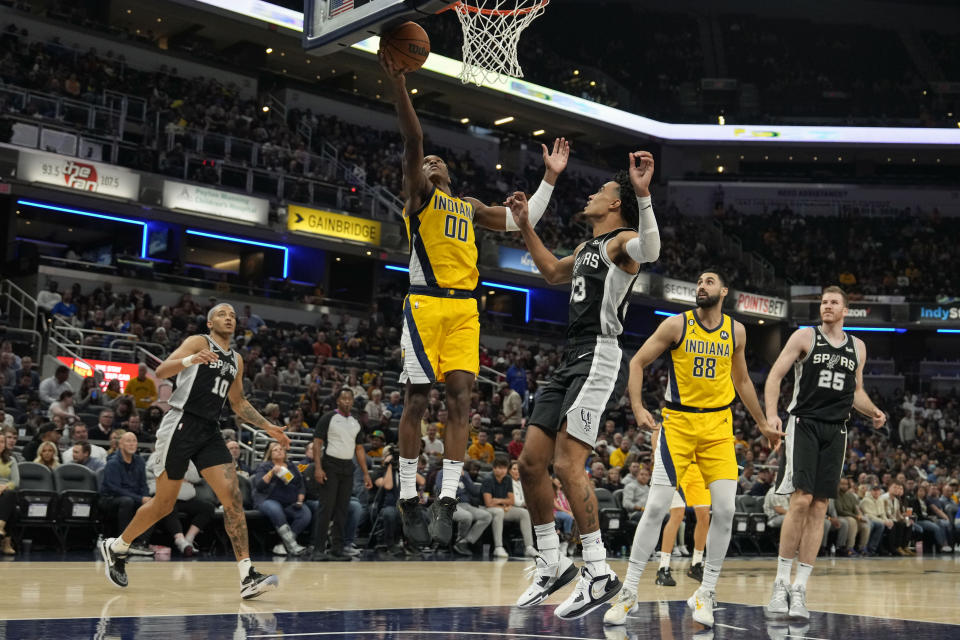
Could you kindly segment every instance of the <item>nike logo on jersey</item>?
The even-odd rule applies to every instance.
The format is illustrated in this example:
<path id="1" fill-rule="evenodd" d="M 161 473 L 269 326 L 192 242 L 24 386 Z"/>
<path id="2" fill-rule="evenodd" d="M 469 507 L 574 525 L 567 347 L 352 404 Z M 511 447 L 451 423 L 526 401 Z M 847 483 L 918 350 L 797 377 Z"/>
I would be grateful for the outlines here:
<path id="1" fill-rule="evenodd" d="M 854 351 L 854 349 L 850 347 L 847 347 L 845 350 L 848 352 L 853 353 Z"/>

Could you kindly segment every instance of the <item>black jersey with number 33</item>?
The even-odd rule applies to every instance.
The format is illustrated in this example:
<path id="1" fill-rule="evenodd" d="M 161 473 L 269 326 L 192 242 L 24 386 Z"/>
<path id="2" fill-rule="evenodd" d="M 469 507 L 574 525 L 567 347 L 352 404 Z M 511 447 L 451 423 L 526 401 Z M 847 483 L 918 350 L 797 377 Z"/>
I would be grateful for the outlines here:
<path id="1" fill-rule="evenodd" d="M 571 340 L 600 335 L 621 335 L 628 301 L 636 276 L 621 269 L 611 262 L 607 253 L 607 243 L 620 233 L 631 229 L 619 228 L 586 242 L 576 256 L 572 276 L 567 339 Z"/>
<path id="2" fill-rule="evenodd" d="M 793 398 L 788 410 L 791 414 L 830 423 L 843 423 L 848 419 L 853 405 L 856 386 L 856 373 L 859 361 L 855 340 L 847 333 L 839 346 L 832 345 L 818 326 L 813 329 L 814 337 L 809 351 L 805 358 L 796 362 L 794 368 L 795 378 Z"/>
<path id="3" fill-rule="evenodd" d="M 234 351 L 225 352 L 208 336 L 204 336 L 207 340 L 211 351 L 219 357 L 216 362 L 196 364 L 183 370 L 177 376 L 176 389 L 170 399 L 171 407 L 212 422 L 219 422 L 228 391 L 238 372 L 236 355 Z"/>

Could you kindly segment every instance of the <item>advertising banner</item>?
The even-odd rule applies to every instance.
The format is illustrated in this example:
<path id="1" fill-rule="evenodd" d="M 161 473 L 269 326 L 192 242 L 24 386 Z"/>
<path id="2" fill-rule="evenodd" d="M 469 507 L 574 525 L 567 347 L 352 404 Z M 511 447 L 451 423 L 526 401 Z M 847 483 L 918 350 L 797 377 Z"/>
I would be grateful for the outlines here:
<path id="1" fill-rule="evenodd" d="M 787 314 L 787 301 L 776 297 L 737 291 L 733 291 L 736 312 L 750 315 L 781 319 L 786 318 Z"/>
<path id="2" fill-rule="evenodd" d="M 47 184 L 65 188 L 134 200 L 139 197 L 140 175 L 116 166 L 61 155 L 35 152 L 18 151 L 18 177 L 26 181 Z"/>
<path id="3" fill-rule="evenodd" d="M 69 357 L 59 356 L 58 358 L 64 365 L 69 367 L 76 373 L 84 377 L 94 376 L 94 370 L 103 372 L 102 391 L 106 391 L 108 381 L 115 379 L 119 380 L 120 391 L 123 392 L 128 382 L 138 374 L 138 364 L 86 359 L 82 361 Z M 91 365 L 95 369 L 90 369 L 87 364 Z"/>
<path id="4" fill-rule="evenodd" d="M 696 284 L 691 282 L 682 281 L 664 277 L 662 280 L 663 294 L 663 299 L 673 302 L 678 302 L 692 304 L 696 304 Z"/>
<path id="5" fill-rule="evenodd" d="M 381 223 L 377 221 L 321 210 L 294 205 L 289 205 L 287 218 L 289 230 L 355 241 L 380 247 L 381 239 Z"/>
<path id="6" fill-rule="evenodd" d="M 240 194 L 189 184 L 170 181 L 164 181 L 163 194 L 163 206 L 170 209 L 207 214 L 227 219 L 243 221 L 265 226 L 268 222 L 269 204 L 268 200 Z"/>
<path id="7" fill-rule="evenodd" d="M 540 274 L 529 252 L 523 249 L 507 247 L 499 247 L 499 268 L 525 273 Z"/>

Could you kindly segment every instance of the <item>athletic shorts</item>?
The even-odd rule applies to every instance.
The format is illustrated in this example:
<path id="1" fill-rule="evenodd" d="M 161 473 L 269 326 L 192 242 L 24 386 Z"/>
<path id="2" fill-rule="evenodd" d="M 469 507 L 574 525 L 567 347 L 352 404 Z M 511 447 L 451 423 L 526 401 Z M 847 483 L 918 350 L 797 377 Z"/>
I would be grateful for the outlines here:
<path id="1" fill-rule="evenodd" d="M 739 474 L 735 453 L 731 410 L 727 408 L 721 410 L 697 413 L 663 408 L 662 413 L 662 426 L 660 430 L 654 455 L 653 484 L 677 487 L 682 486 L 685 476 L 692 463 L 696 463 L 705 487 L 720 479 L 738 480 Z"/>
<path id="2" fill-rule="evenodd" d="M 671 504 L 671 509 L 687 506 L 694 507 L 711 505 L 711 495 L 705 484 L 702 476 L 696 463 L 691 463 L 688 468 L 682 479 Z"/>
<path id="3" fill-rule="evenodd" d="M 172 408 L 163 418 L 157 432 L 156 448 L 157 456 L 157 467 L 153 470 L 158 477 L 165 471 L 169 479 L 178 480 L 183 479 L 191 459 L 200 471 L 210 467 L 233 463 L 233 459 L 225 443 L 218 424 Z"/>
<path id="4" fill-rule="evenodd" d="M 589 339 L 572 342 L 566 347 L 561 364 L 538 396 L 529 423 L 552 435 L 559 433 L 566 421 L 566 434 L 592 448 L 595 444 L 599 430 L 602 426 L 600 422 L 609 402 L 617 397 L 617 388 L 622 393 L 627 377 L 627 370 L 622 364 L 622 353 L 617 338 L 608 336 L 597 336 Z"/>
<path id="5" fill-rule="evenodd" d="M 799 489 L 811 494 L 816 498 L 827 499 L 836 497 L 844 463 L 847 440 L 847 423 L 829 423 L 791 415 L 788 420 L 780 461 L 776 489 L 777 494 L 788 495 Z"/>
<path id="6" fill-rule="evenodd" d="M 428 295 L 413 293 L 427 288 L 412 288 L 404 302 L 404 318 L 401 341 L 403 369 L 399 379 L 401 383 L 426 384 L 444 381 L 446 372 L 465 371 L 476 375 L 479 371 L 479 338 L 480 332 L 477 302 L 470 292 L 452 289 L 435 289 Z"/>

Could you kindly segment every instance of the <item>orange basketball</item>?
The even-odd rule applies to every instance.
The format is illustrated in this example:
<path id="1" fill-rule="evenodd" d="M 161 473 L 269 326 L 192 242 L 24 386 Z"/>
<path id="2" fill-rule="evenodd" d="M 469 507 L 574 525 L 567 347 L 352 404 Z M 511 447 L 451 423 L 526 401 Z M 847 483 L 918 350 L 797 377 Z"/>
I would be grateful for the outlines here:
<path id="1" fill-rule="evenodd" d="M 394 64 L 408 72 L 420 69 L 425 62 L 430 52 L 430 42 L 426 31 L 419 25 L 414 22 L 405 22 L 385 33 L 382 37 L 381 48 Z"/>

